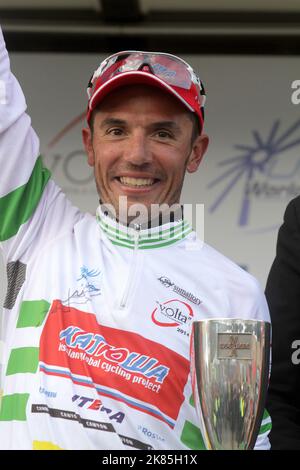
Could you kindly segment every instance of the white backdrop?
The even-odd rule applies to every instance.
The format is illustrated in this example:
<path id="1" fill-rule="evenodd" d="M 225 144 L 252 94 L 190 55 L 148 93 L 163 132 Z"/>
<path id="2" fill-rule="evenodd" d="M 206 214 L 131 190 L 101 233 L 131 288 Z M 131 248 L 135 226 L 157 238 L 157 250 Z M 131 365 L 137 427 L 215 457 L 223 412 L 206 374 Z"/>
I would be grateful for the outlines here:
<path id="1" fill-rule="evenodd" d="M 207 94 L 206 131 L 211 137 L 210 148 L 197 174 L 187 176 L 183 192 L 182 203 L 205 203 L 205 241 L 247 269 L 258 278 L 264 287 L 269 269 L 274 256 L 277 233 L 287 202 L 300 192 L 300 107 L 291 103 L 291 83 L 300 77 L 300 58 L 277 57 L 199 56 L 184 56 L 197 69 L 206 86 Z M 102 57 L 96 55 L 58 54 L 18 54 L 11 54 L 12 67 L 20 82 L 27 97 L 28 107 L 35 128 L 41 139 L 41 146 L 47 166 L 51 168 L 55 179 L 68 194 L 72 201 L 83 210 L 95 211 L 97 199 L 91 168 L 87 166 L 81 144 L 81 129 L 83 121 L 79 121 L 61 134 L 62 130 L 84 111 L 86 104 L 85 85 L 92 72 L 97 66 Z M 5 288 L 4 265 L 0 265 L 0 300 L 2 304 Z"/>

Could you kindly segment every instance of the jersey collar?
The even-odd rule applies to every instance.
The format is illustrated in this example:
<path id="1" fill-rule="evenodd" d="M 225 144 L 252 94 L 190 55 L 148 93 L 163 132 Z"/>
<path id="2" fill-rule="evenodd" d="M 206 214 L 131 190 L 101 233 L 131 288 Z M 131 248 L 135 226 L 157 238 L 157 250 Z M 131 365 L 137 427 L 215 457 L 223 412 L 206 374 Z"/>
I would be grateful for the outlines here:
<path id="1" fill-rule="evenodd" d="M 173 244 L 187 237 L 192 231 L 192 229 L 188 222 L 183 219 L 182 217 L 178 219 L 176 218 L 171 222 L 166 223 L 149 228 L 144 228 L 143 225 L 130 226 L 128 227 L 115 219 L 106 211 L 100 205 L 97 209 L 96 215 L 96 219 L 100 228 L 114 245 L 121 246 L 132 249 L 136 248 L 143 249 L 162 248 Z"/>

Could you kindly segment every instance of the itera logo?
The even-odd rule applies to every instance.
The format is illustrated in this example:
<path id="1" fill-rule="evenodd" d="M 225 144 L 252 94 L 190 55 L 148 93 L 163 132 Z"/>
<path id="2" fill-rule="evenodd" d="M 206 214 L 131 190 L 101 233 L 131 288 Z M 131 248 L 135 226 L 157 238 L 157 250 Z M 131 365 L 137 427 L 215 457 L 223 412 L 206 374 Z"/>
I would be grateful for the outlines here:
<path id="1" fill-rule="evenodd" d="M 151 317 L 153 322 L 157 325 L 161 327 L 174 327 L 187 325 L 192 320 L 193 316 L 193 311 L 190 305 L 180 300 L 176 299 L 172 299 L 163 303 L 157 302 L 158 306 L 153 310 Z"/>

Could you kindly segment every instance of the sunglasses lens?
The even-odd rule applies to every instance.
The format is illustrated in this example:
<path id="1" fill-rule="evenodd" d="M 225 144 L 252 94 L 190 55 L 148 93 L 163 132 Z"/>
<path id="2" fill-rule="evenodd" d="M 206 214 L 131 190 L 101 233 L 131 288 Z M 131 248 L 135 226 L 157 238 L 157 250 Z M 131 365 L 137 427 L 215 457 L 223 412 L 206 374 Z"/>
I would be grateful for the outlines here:
<path id="1" fill-rule="evenodd" d="M 161 56 L 157 56 L 153 58 L 153 62 L 152 67 L 155 75 L 167 83 L 171 85 L 180 87 L 185 89 L 189 89 L 191 85 L 191 77 L 189 72 L 186 68 L 185 64 L 181 63 L 178 61 Z"/>
<path id="2" fill-rule="evenodd" d="M 148 67 L 153 74 L 171 86 L 175 86 L 186 89 L 190 88 L 192 80 L 192 69 L 188 69 L 186 64 L 179 59 L 162 54 L 144 53 L 126 53 L 113 56 L 107 60 L 102 69 L 100 69 L 102 81 L 104 82 L 118 74 L 131 71 L 143 70 L 143 67 Z"/>

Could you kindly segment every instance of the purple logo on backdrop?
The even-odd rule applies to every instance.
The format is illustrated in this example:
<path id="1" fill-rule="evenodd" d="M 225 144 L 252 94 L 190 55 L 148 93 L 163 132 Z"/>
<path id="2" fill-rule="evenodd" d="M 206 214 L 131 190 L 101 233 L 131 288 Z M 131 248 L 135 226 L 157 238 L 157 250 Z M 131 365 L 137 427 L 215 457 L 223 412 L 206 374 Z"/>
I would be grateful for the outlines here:
<path id="1" fill-rule="evenodd" d="M 256 129 L 252 131 L 254 143 L 246 145 L 237 144 L 233 146 L 237 150 L 238 155 L 222 161 L 217 165 L 225 169 L 222 174 L 209 183 L 208 188 L 212 189 L 222 185 L 222 189 L 209 209 L 211 213 L 215 212 L 221 205 L 237 184 L 243 184 L 241 203 L 238 215 L 238 226 L 243 227 L 248 226 L 252 207 L 253 200 L 291 199 L 300 194 L 299 174 L 300 170 L 300 153 L 298 149 L 291 155 L 287 155 L 287 151 L 300 145 L 300 119 L 287 128 L 280 131 L 281 124 L 280 120 L 275 120 L 267 136 L 263 137 Z M 278 223 L 267 230 L 277 228 Z"/>

